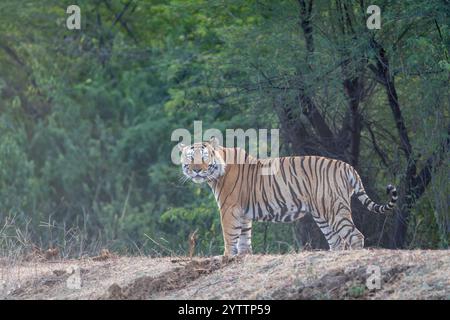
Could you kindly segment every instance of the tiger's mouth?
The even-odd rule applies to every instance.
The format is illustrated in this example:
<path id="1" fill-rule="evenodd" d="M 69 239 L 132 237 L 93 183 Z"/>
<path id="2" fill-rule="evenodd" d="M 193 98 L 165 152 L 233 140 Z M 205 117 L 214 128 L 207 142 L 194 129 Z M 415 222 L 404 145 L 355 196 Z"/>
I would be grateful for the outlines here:
<path id="1" fill-rule="evenodd" d="M 206 181 L 206 178 L 198 175 L 196 176 L 191 178 L 194 183 L 202 183 Z"/>
<path id="2" fill-rule="evenodd" d="M 209 176 L 207 172 L 202 172 L 204 171 L 198 172 L 190 171 L 192 172 L 190 172 L 186 170 L 183 170 L 184 175 L 195 183 L 202 183 L 206 181 L 207 181 Z"/>

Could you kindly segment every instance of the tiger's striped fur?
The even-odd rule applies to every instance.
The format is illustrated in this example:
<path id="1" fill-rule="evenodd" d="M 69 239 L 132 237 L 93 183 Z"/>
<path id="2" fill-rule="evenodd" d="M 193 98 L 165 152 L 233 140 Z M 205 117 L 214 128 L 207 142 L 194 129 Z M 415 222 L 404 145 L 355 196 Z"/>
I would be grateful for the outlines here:
<path id="1" fill-rule="evenodd" d="M 259 160 L 247 154 L 242 148 L 225 148 L 218 145 L 217 140 L 182 147 L 183 173 L 197 183 L 206 181 L 212 189 L 220 211 L 225 248 L 224 255 L 229 255 L 251 253 L 251 237 L 252 221 L 292 222 L 310 213 L 327 240 L 331 250 L 364 248 L 364 236 L 354 225 L 351 214 L 351 198 L 353 194 L 369 210 L 376 213 L 383 213 L 393 208 L 397 199 L 396 189 L 389 184 L 387 191 L 391 199 L 386 205 L 378 205 L 368 197 L 358 174 L 354 168 L 345 162 L 324 157 L 312 156 L 285 157 Z M 263 175 L 261 170 L 269 165 L 279 168 L 274 175 Z"/>

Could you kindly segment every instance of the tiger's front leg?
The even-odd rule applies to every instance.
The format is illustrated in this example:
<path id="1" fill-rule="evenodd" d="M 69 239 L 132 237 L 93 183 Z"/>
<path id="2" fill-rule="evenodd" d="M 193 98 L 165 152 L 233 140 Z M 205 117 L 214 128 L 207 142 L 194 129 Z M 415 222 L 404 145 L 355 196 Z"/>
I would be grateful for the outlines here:
<path id="1" fill-rule="evenodd" d="M 238 254 L 238 243 L 241 233 L 242 228 L 241 223 L 241 213 L 239 209 L 235 207 L 228 207 L 227 209 L 221 210 L 221 224 L 223 233 L 224 243 L 224 256 L 232 256 Z"/>
<path id="2" fill-rule="evenodd" d="M 239 255 L 252 254 L 251 236 L 252 224 L 252 220 L 245 217 L 242 217 L 241 224 L 241 233 L 239 238 L 238 247 L 238 253 Z"/>

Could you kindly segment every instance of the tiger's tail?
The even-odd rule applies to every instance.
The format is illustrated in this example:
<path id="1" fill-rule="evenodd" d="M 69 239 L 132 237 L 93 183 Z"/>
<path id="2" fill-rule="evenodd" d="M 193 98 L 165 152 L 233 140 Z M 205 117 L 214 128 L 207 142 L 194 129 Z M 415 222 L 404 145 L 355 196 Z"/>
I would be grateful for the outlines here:
<path id="1" fill-rule="evenodd" d="M 376 213 L 384 213 L 391 210 L 395 207 L 396 202 L 398 198 L 397 190 L 393 185 L 389 184 L 386 189 L 386 192 L 390 197 L 389 203 L 381 205 L 376 203 L 372 200 L 370 198 L 365 191 L 361 180 L 359 176 L 355 170 L 355 176 L 356 178 L 354 182 L 354 194 L 363 205 L 365 207 L 370 211 Z"/>

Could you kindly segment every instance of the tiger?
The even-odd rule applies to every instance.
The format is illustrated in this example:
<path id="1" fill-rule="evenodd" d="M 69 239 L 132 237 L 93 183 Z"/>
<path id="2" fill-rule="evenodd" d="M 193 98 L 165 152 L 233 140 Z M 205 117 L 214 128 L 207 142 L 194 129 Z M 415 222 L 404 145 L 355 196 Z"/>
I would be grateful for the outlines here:
<path id="1" fill-rule="evenodd" d="M 219 140 L 213 137 L 208 142 L 198 142 L 191 145 L 177 144 L 181 152 L 180 161 L 184 176 L 195 183 L 207 183 L 212 190 L 220 212 L 220 218 L 224 242 L 224 256 L 252 254 L 252 221 L 291 222 L 310 214 L 328 242 L 330 251 L 364 248 L 364 236 L 356 227 L 352 219 L 351 210 L 351 197 L 355 196 L 369 211 L 376 213 L 384 213 L 394 208 L 398 197 L 396 188 L 389 184 L 386 192 L 390 196 L 389 203 L 382 205 L 376 204 L 366 193 L 360 177 L 356 170 L 346 162 L 320 156 L 297 156 L 259 159 L 250 155 L 243 148 L 227 148 L 219 145 Z M 263 174 L 263 169 L 271 166 L 279 169 L 269 174 Z"/>

